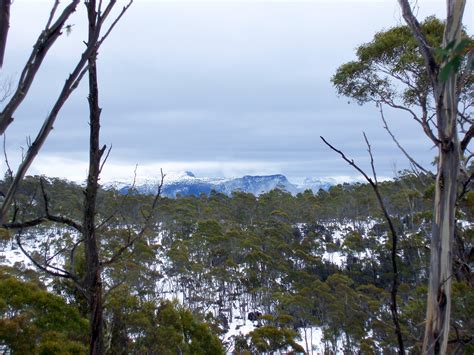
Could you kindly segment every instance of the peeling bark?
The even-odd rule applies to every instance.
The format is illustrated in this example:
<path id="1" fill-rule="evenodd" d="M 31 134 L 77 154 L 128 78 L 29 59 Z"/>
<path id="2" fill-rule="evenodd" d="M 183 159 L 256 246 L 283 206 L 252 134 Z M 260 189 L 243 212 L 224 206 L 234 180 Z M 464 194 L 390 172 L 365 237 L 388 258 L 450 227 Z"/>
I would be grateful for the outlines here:
<path id="1" fill-rule="evenodd" d="M 439 75 L 440 70 L 448 63 L 449 57 L 441 64 L 436 63 L 432 48 L 428 46 L 427 42 L 411 9 L 408 0 L 399 0 L 403 12 L 403 16 L 419 44 L 433 88 L 434 97 L 436 105 L 437 132 L 439 156 L 438 167 L 435 188 L 434 217 L 432 229 L 430 263 L 430 277 L 428 287 L 428 295 L 426 321 L 423 349 L 423 354 L 446 354 L 450 327 L 451 295 L 452 263 L 453 252 L 452 248 L 455 230 L 455 220 L 457 183 L 460 167 L 460 158 L 461 152 L 457 129 L 457 109 L 459 100 L 457 86 L 459 73 L 453 71 L 446 80 L 442 80 Z M 444 49 L 451 43 L 460 43 L 462 28 L 462 19 L 465 6 L 465 0 L 447 0 L 447 16 L 443 44 Z"/>

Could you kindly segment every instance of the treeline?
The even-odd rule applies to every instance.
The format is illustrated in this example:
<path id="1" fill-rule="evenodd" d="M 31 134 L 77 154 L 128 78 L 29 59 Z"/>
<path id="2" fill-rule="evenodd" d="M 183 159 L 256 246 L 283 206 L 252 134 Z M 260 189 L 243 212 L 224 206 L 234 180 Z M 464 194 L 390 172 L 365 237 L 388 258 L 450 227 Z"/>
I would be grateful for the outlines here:
<path id="1" fill-rule="evenodd" d="M 270 352 L 285 349 L 311 353 L 312 337 L 322 332 L 323 352 L 375 353 L 396 348 L 397 344 L 391 319 L 389 293 L 393 276 L 390 255 L 391 240 L 370 186 L 357 183 L 339 185 L 314 193 L 308 190 L 295 196 L 280 189 L 258 196 L 236 191 L 230 196 L 213 192 L 208 196 L 179 196 L 175 199 L 160 198 L 152 227 L 126 250 L 117 261 L 104 267 L 106 335 L 108 354 L 149 353 L 218 354 L 230 349 L 239 354 Z M 400 236 L 398 255 L 400 285 L 398 293 L 402 331 L 406 345 L 414 354 L 421 351 L 429 252 L 429 234 L 432 217 L 433 177 L 403 173 L 394 180 L 381 183 L 380 188 Z M 460 203 L 454 272 L 454 297 L 450 347 L 453 352 L 468 353 L 473 350 L 474 318 L 474 300 L 471 251 L 474 239 L 474 228 L 466 221 L 473 221 L 474 195 L 467 192 Z M 99 195 L 97 220 L 101 249 L 105 259 L 127 244 L 149 215 L 153 197 L 131 192 L 125 196 L 112 189 L 102 190 Z M 80 218 L 82 206 L 82 186 L 62 180 L 44 178 L 41 186 L 39 177 L 26 178 L 16 202 L 15 220 L 30 220 L 44 214 L 46 200 L 51 214 Z M 72 248 L 81 249 L 81 241 L 72 229 L 49 223 L 30 229 L 18 230 L 15 236 L 5 236 L 5 244 L 19 242 L 26 248 L 35 248 L 34 258 L 55 260 L 58 266 L 67 267 Z M 48 277 L 47 285 L 51 299 L 72 309 L 84 318 L 87 313 L 85 298 L 69 280 Z M 37 318 L 25 311 L 28 307 L 13 303 L 0 289 L 0 306 L 1 322 L 33 324 Z M 66 327 L 58 331 L 35 326 L 36 341 L 29 342 L 34 352 L 43 347 L 51 332 L 61 332 L 61 339 L 73 342 L 78 350 L 81 341 L 77 331 L 72 338 Z M 45 290 L 44 286 L 38 286 L 45 275 L 4 269 L 2 278 Z M 21 353 L 11 341 L 19 327 L 10 326 L 7 334 L 0 333 L 0 343 Z M 254 331 L 239 336 L 239 327 L 252 324 Z M 81 262 L 75 261 L 76 274 L 81 274 Z M 235 335 L 230 340 L 226 333 Z M 79 324 L 73 316 L 71 322 Z"/>

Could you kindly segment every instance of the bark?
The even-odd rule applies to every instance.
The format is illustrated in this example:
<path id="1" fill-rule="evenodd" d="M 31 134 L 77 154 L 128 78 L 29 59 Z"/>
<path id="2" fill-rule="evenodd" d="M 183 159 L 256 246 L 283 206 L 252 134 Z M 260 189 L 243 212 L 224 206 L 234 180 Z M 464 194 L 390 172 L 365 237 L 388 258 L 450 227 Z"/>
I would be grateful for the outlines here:
<path id="1" fill-rule="evenodd" d="M 74 13 L 80 0 L 72 0 L 70 4 L 66 7 L 54 23 L 51 23 L 57 7 L 57 2 L 53 7 L 49 21 L 44 31 L 42 31 L 33 47 L 33 49 L 28 60 L 23 69 L 16 89 L 12 96 L 0 114 L 0 135 L 5 133 L 6 129 L 14 120 L 13 116 L 18 108 L 26 97 L 40 67 L 48 52 L 55 42 L 61 35 L 65 24 L 72 13 Z M 6 46 L 6 37 L 5 38 L 5 44 L 0 36 L 2 46 Z M 5 22 L 0 24 L 2 27 L 6 26 Z M 0 34 L 3 36 L 7 36 L 7 32 Z M 6 31 L 3 27 L 1 30 Z"/>
<path id="2" fill-rule="evenodd" d="M 4 56 L 7 40 L 9 28 L 10 18 L 10 10 L 11 0 L 0 0 L 0 68 L 3 66 Z"/>
<path id="3" fill-rule="evenodd" d="M 99 148 L 100 122 L 100 118 L 101 110 L 99 106 L 99 94 L 96 63 L 97 51 L 97 47 L 92 53 L 88 60 L 89 93 L 90 127 L 89 169 L 85 194 L 83 232 L 85 247 L 86 275 L 85 276 L 85 288 L 88 295 L 90 323 L 90 343 L 89 354 L 103 354 L 103 310 L 102 289 L 101 270 L 99 257 L 98 244 L 95 221 L 97 193 L 99 188 L 98 182 L 100 171 L 100 162 L 104 150 Z M 93 43 L 97 27 L 97 17 L 95 0 L 92 0 L 86 3 L 89 22 L 89 43 Z"/>
<path id="4" fill-rule="evenodd" d="M 423 349 L 424 353 L 431 354 L 446 354 L 450 327 L 452 266 L 452 252 L 455 229 L 455 220 L 457 183 L 460 167 L 460 147 L 457 130 L 457 109 L 458 105 L 457 86 L 457 73 L 453 72 L 445 83 L 437 77 L 437 87 L 435 87 L 438 135 L 441 142 L 438 147 L 439 153 L 438 171 L 436 181 L 430 261 L 430 276 L 428 288 L 428 296 L 426 322 Z M 462 23 L 462 17 L 465 5 L 465 0 L 448 0 L 448 13 L 443 43 L 444 47 L 453 41 L 459 42 L 461 37 Z"/>
<path id="5" fill-rule="evenodd" d="M 455 209 L 457 182 L 460 166 L 460 146 L 457 130 L 457 110 L 458 102 L 457 81 L 458 73 L 453 71 L 449 76 L 448 80 L 444 81 L 438 75 L 440 67 L 434 60 L 433 52 L 422 33 L 409 5 L 408 0 L 399 0 L 403 12 L 403 16 L 418 42 L 426 64 L 429 77 L 433 87 L 436 110 L 438 132 L 438 147 L 439 153 L 438 170 L 436 179 L 430 262 L 430 277 L 428 287 L 428 296 L 426 322 L 423 349 L 423 354 L 446 354 L 450 327 L 451 293 L 452 265 L 452 247 L 455 229 Z M 458 43 L 461 37 L 462 19 L 466 0 L 447 0 L 447 15 L 445 31 L 443 41 L 443 48 L 452 42 Z M 441 66 L 447 65 L 448 58 Z"/>
<path id="6" fill-rule="evenodd" d="M 447 82 L 440 85 L 437 106 L 437 116 L 439 135 L 441 142 L 439 146 L 439 159 L 435 190 L 434 219 L 433 223 L 431 241 L 430 272 L 425 333 L 423 349 L 426 354 L 446 354 L 450 325 L 452 262 L 453 254 L 452 250 L 455 230 L 455 220 L 457 183 L 460 166 L 460 146 L 458 138 L 456 122 L 457 118 L 456 75 L 452 75 Z"/>

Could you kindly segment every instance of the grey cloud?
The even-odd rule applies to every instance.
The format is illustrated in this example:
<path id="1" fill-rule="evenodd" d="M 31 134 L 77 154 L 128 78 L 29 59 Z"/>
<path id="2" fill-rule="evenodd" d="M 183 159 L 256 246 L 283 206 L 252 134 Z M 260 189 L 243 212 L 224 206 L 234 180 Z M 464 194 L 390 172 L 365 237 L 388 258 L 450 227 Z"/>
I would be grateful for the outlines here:
<path id="1" fill-rule="evenodd" d="M 377 110 L 369 105 L 362 107 L 338 98 L 329 81 L 337 66 L 353 58 L 355 46 L 370 40 L 375 32 L 398 23 L 396 4 L 360 2 L 356 4 L 336 1 L 308 3 L 210 2 L 203 3 L 173 2 L 166 3 L 137 1 L 102 48 L 99 57 L 99 73 L 103 113 L 102 142 L 114 146 L 111 160 L 129 164 L 140 163 L 220 161 L 228 167 L 233 161 L 243 171 L 244 162 L 269 163 L 291 177 L 342 175 L 354 175 L 353 170 L 319 141 L 321 134 L 365 166 L 369 163 L 361 131 L 366 132 L 372 143 L 380 175 L 392 175 L 394 163 L 401 168 L 409 165 L 383 129 Z M 71 37 L 64 37 L 43 68 L 8 137 L 10 150 L 18 149 L 28 134 L 33 134 L 50 108 L 53 100 L 81 49 L 78 45 L 85 31 L 84 23 L 77 19 Z M 80 160 L 86 160 L 88 127 L 87 92 L 84 82 L 64 108 L 41 155 L 65 155 Z M 419 128 L 399 113 L 387 112 L 391 127 L 406 147 L 418 159 L 428 165 L 434 153 Z M 11 34 L 19 39 L 17 47 L 9 53 L 10 72 L 16 74 L 29 49 L 28 44 L 33 35 L 15 25 Z M 41 28 L 41 19 L 37 19 L 27 3 L 16 0 L 17 15 L 25 19 L 31 18 L 31 28 Z M 442 6 L 437 5 L 427 11 L 441 12 Z"/>

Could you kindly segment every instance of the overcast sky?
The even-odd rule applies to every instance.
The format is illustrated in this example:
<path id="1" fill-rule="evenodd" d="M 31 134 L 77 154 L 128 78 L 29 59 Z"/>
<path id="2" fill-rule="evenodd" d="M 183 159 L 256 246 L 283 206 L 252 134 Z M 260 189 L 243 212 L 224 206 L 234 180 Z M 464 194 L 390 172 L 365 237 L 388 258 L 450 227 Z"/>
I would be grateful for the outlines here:
<path id="1" fill-rule="evenodd" d="M 362 134 L 364 130 L 371 141 L 379 175 L 390 176 L 409 165 L 384 130 L 376 108 L 371 105 L 359 106 L 337 96 L 329 80 L 338 66 L 354 58 L 354 48 L 371 40 L 375 32 L 401 24 L 401 15 L 396 1 L 344 1 L 340 0 L 274 1 L 169 1 L 135 0 L 133 5 L 103 46 L 99 55 L 99 69 L 102 116 L 102 143 L 114 145 L 103 175 L 103 180 L 129 180 L 137 163 L 139 176 L 156 176 L 161 168 L 167 171 L 191 170 L 198 176 L 228 177 L 249 174 L 284 174 L 292 181 L 298 182 L 306 177 L 358 176 L 352 169 L 319 140 L 321 134 L 367 168 L 368 158 Z M 17 162 L 28 135 L 33 138 L 79 56 L 86 36 L 85 12 L 82 3 L 69 22 L 74 25 L 72 34 L 62 36 L 50 52 L 27 98 L 15 116 L 15 121 L 7 133 L 7 149 L 12 165 Z M 87 172 L 88 121 L 86 79 L 61 111 L 54 129 L 30 172 L 81 180 L 85 179 Z M 16 82 L 37 35 L 46 22 L 52 1 L 15 0 L 11 12 L 11 27 L 2 79 Z M 430 167 L 435 152 L 417 125 L 401 113 L 386 113 L 391 127 L 407 150 L 426 167 Z M 418 17 L 422 19 L 429 15 L 445 16 L 444 1 L 418 0 Z M 473 27 L 473 7 L 468 3 L 464 21 L 470 34 Z"/>

